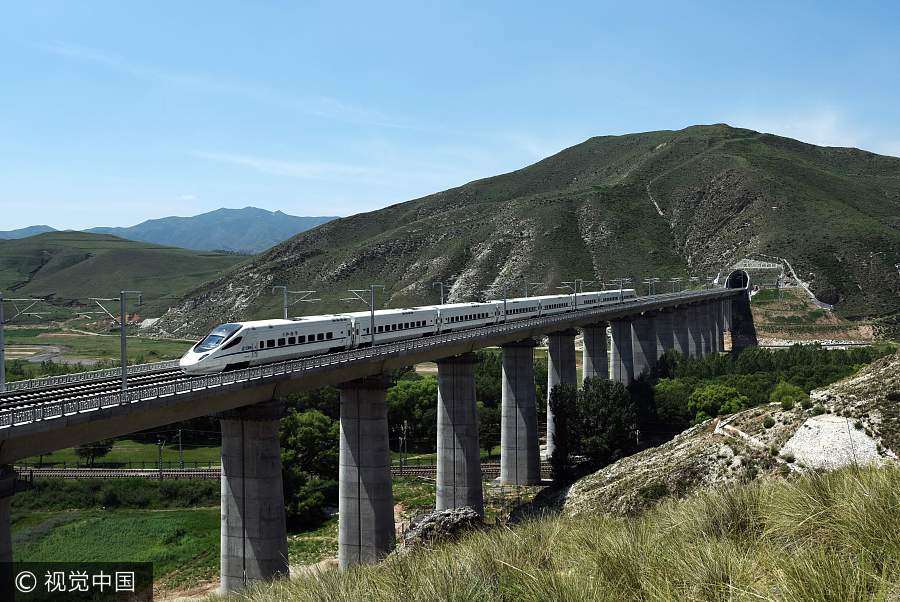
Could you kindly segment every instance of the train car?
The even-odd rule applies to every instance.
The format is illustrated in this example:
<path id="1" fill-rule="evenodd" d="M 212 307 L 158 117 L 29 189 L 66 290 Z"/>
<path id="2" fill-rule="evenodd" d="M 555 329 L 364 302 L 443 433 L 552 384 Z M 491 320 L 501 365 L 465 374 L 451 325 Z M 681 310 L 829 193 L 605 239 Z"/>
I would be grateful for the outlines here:
<path id="1" fill-rule="evenodd" d="M 438 330 L 438 310 L 434 307 L 419 307 L 403 309 L 375 310 L 375 344 L 390 342 L 436 334 Z M 353 348 L 370 346 L 372 341 L 371 312 L 363 311 L 344 314 L 352 320 Z"/>
<path id="2" fill-rule="evenodd" d="M 495 300 L 491 302 L 498 306 L 499 310 L 499 322 L 509 322 L 531 318 L 540 316 L 541 305 L 535 296 L 529 298 L 516 298 L 504 300 Z"/>
<path id="3" fill-rule="evenodd" d="M 223 324 L 215 328 L 200 342 L 193 347 L 181 358 L 179 365 L 183 372 L 190 374 L 207 374 L 331 352 L 350 348 L 352 343 L 350 317 L 327 315 L 303 317 L 292 320 L 265 320 Z"/>
<path id="4" fill-rule="evenodd" d="M 459 330 L 494 324 L 500 319 L 502 308 L 498 308 L 497 303 L 491 301 L 482 303 L 461 303 L 447 304 L 436 306 L 439 316 L 439 332 L 444 333 Z"/>
<path id="5" fill-rule="evenodd" d="M 574 301 L 575 297 L 572 295 L 550 295 L 535 297 L 541 303 L 541 316 L 553 315 L 570 311 L 574 309 Z"/>

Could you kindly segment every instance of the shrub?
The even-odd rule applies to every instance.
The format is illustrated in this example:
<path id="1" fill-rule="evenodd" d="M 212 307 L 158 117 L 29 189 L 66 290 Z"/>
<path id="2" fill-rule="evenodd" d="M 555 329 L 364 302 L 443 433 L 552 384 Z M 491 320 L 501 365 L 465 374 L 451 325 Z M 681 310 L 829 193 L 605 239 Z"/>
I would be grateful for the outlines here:
<path id="1" fill-rule="evenodd" d="M 800 404 L 802 409 L 807 410 L 813 407 L 813 405 L 812 401 L 808 398 L 807 398 L 803 400 L 802 400 Z"/>
<path id="2" fill-rule="evenodd" d="M 709 384 L 694 390 L 688 400 L 688 409 L 697 416 L 701 412 L 711 416 L 736 412 L 748 407 L 748 398 L 737 391 L 734 387 L 718 384 Z"/>
<path id="3" fill-rule="evenodd" d="M 764 419 L 763 424 L 766 429 L 772 428 L 775 424 L 775 420 L 770 416 L 768 416 Z"/>
<path id="4" fill-rule="evenodd" d="M 826 410 L 824 406 L 820 404 L 816 404 L 813 408 L 811 412 L 812 416 L 817 416 L 826 413 Z"/>
<path id="5" fill-rule="evenodd" d="M 776 384 L 769 397 L 769 401 L 775 403 L 779 403 L 785 411 L 791 410 L 798 403 L 802 403 L 804 399 L 809 399 L 806 393 L 802 388 L 782 380 Z"/>

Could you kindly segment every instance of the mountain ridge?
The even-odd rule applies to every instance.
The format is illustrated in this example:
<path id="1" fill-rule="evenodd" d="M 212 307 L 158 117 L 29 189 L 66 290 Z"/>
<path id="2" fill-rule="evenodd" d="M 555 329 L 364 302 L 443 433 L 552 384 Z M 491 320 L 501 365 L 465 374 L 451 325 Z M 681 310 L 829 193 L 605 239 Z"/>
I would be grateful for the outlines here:
<path id="1" fill-rule="evenodd" d="M 667 278 L 715 274 L 742 258 L 758 253 L 786 257 L 818 296 L 849 318 L 897 314 L 900 278 L 893 264 L 900 262 L 900 159 L 844 148 L 824 147 L 720 124 L 616 136 L 594 137 L 521 169 L 334 222 L 296 236 L 197 290 L 161 320 L 163 330 L 200 333 L 214 322 L 277 314 L 277 300 L 261 292 L 274 283 L 317 290 L 329 297 L 372 283 L 385 284 L 384 304 L 398 306 L 435 302 L 432 282 L 452 280 L 451 300 L 518 294 L 527 282 L 546 282 L 544 290 L 553 291 L 561 281 L 579 278 L 608 281 L 625 275 L 637 283 L 647 276 Z M 327 300 L 309 312 L 346 311 L 347 305 Z"/>
<path id="2" fill-rule="evenodd" d="M 336 219 L 336 216 L 293 216 L 277 210 L 273 211 L 248 206 L 240 209 L 222 208 L 193 216 L 169 216 L 145 221 L 130 227 L 97 227 L 84 230 L 91 233 L 109 234 L 128 239 L 202 251 L 213 250 L 222 250 L 254 254 L 269 248 L 299 233 Z"/>

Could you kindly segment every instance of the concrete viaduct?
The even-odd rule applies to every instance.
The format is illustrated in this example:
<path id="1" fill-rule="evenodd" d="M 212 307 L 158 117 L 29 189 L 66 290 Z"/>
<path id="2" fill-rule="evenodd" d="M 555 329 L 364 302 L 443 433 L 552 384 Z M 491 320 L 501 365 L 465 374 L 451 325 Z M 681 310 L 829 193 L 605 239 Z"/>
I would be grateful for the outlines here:
<path id="1" fill-rule="evenodd" d="M 221 465 L 221 592 L 238 590 L 250 581 L 270 579 L 288 573 L 287 545 L 278 430 L 285 395 L 331 384 L 340 387 L 339 518 L 339 561 L 342 568 L 376 561 L 392 549 L 395 533 L 384 373 L 391 369 L 427 361 L 438 362 L 438 421 L 436 507 L 440 509 L 469 506 L 483 513 L 473 351 L 490 346 L 502 347 L 501 457 L 500 482 L 516 486 L 541 482 L 533 365 L 535 339 L 549 337 L 548 394 L 557 383 L 576 384 L 576 329 L 584 332 L 583 377 L 609 378 L 627 384 L 652 368 L 663 351 L 674 349 L 689 357 L 724 351 L 723 334 L 730 331 L 734 348 L 755 343 L 749 314 L 748 279 L 743 272 L 731 274 L 725 288 L 657 295 L 605 306 L 285 362 L 208 376 L 179 377 L 118 392 L 65 397 L 38 394 L 17 405 L 0 403 L 0 464 L 9 465 L 22 458 L 209 414 L 220 415 L 222 430 Z M 10 504 L 16 483 L 14 473 L 7 470 L 0 478 L 0 560 L 11 561 Z M 553 446 L 554 419 L 548 411 L 547 430 L 548 454 Z"/>

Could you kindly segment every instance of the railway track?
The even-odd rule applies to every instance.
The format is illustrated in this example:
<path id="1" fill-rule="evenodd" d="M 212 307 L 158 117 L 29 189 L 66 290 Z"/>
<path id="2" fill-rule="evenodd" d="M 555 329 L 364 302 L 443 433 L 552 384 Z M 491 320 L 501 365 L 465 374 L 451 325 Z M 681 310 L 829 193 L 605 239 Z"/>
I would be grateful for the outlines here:
<path id="1" fill-rule="evenodd" d="M 104 479 L 137 478 L 171 480 L 218 480 L 220 476 L 220 468 L 152 469 L 83 468 L 42 468 L 16 467 L 16 472 L 25 480 L 54 478 L 69 479 Z M 420 465 L 406 466 L 392 465 L 391 470 L 393 477 L 408 476 L 435 479 L 437 470 L 436 465 Z M 482 476 L 486 479 L 498 478 L 500 471 L 499 462 L 482 463 Z M 550 466 L 543 462 L 541 469 L 541 478 L 550 478 Z"/>
<path id="2" fill-rule="evenodd" d="M 105 378 L 100 380 L 93 380 L 78 384 L 63 384 L 48 388 L 15 390 L 4 393 L 0 398 L 0 409 L 11 407 L 24 408 L 36 403 L 45 403 L 63 400 L 68 401 L 76 401 L 83 398 L 121 391 L 121 380 L 117 378 Z M 182 373 L 179 369 L 167 369 L 156 372 L 152 372 L 129 376 L 128 381 L 129 388 L 170 383 L 190 378 Z"/>

